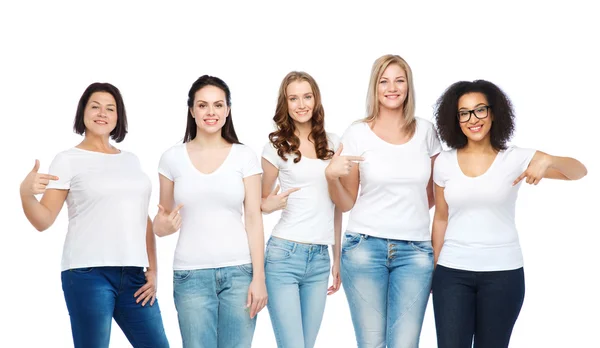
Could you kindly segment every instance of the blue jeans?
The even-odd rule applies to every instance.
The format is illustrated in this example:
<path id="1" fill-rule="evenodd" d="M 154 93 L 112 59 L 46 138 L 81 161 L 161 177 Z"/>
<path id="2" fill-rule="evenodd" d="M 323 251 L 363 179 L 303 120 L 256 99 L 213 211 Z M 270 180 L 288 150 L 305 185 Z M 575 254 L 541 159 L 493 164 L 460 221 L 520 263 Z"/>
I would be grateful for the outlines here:
<path id="1" fill-rule="evenodd" d="M 176 270 L 173 277 L 174 285 L 174 299 L 184 348 L 242 348 L 251 347 L 257 317 L 251 320 L 249 310 L 246 306 L 249 286 L 252 280 L 252 264 L 245 265 L 193 270 Z"/>
<path id="2" fill-rule="evenodd" d="M 66 303 L 70 316 L 74 346 L 78 348 L 109 348 L 112 319 L 118 324 L 133 347 L 145 347 L 168 348 L 169 344 L 165 334 L 159 306 L 157 300 L 152 306 L 148 303 L 144 306 L 137 302 L 134 293 L 146 283 L 143 267 L 95 267 L 65 270 L 61 274 L 62 286 Z"/>
<path id="3" fill-rule="evenodd" d="M 432 290 L 434 311 L 438 344 L 438 348 L 471 348 L 473 343 L 474 348 L 504 348 L 508 347 L 513 328 L 521 309 L 524 298 L 525 288 L 523 268 L 505 271 L 478 272 L 454 269 L 438 265 L 434 273 Z"/>
<path id="4" fill-rule="evenodd" d="M 396 348 L 414 348 L 418 346 L 425 311 L 430 292 L 433 267 L 433 250 L 430 241 L 408 241 L 383 239 L 361 234 L 347 232 L 343 238 L 341 272 L 343 286 L 348 300 L 358 347 L 379 348 L 387 347 Z"/>
<path id="5" fill-rule="evenodd" d="M 327 245 L 303 244 L 272 237 L 267 243 L 265 267 L 267 289 L 269 298 L 268 303 L 268 308 L 278 347 L 285 348 L 310 348 L 314 347 L 324 312 L 329 278 L 330 260 Z"/>

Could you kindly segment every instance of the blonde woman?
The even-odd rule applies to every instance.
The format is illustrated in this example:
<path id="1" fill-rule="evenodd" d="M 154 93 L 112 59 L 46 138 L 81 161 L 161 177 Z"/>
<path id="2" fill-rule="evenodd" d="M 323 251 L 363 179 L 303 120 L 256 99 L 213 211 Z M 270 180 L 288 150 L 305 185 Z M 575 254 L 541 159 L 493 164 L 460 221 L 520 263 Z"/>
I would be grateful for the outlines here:
<path id="1" fill-rule="evenodd" d="M 414 116 L 415 100 L 412 71 L 405 60 L 396 55 L 385 55 L 376 60 L 372 69 L 367 101 L 367 117 L 349 127 L 342 138 L 342 143 L 326 170 L 330 194 L 335 204 L 345 211 L 352 209 L 342 245 L 341 273 L 359 347 L 417 347 L 430 290 L 433 267 L 433 254 L 429 226 L 429 209 L 433 206 L 432 163 L 442 148 L 432 123 Z"/>

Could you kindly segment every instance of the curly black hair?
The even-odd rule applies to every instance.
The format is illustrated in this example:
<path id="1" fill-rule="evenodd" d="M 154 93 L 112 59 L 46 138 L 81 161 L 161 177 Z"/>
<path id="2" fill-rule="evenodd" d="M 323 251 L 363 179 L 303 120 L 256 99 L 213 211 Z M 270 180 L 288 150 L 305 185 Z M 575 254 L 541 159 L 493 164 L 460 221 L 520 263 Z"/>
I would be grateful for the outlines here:
<path id="1" fill-rule="evenodd" d="M 481 93 L 485 95 L 491 110 L 493 118 L 493 122 L 490 131 L 490 138 L 492 147 L 498 151 L 507 149 L 506 143 L 512 136 L 515 128 L 513 107 L 511 102 L 507 96 L 499 87 L 492 83 L 484 80 L 476 80 L 472 82 L 466 81 L 456 82 L 446 89 L 437 101 L 435 107 L 435 114 L 436 124 L 440 137 L 450 148 L 457 149 L 464 148 L 467 144 L 467 138 L 461 130 L 457 115 L 458 111 L 458 101 L 461 96 L 470 93 Z"/>

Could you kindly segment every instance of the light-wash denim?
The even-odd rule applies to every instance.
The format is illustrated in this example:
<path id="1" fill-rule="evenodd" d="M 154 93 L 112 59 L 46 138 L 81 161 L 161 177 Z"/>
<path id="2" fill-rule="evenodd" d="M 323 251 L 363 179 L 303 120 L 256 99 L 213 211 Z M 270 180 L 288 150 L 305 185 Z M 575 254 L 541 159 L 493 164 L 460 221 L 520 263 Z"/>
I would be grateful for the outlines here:
<path id="1" fill-rule="evenodd" d="M 330 259 L 327 245 L 307 244 L 298 243 L 274 237 L 271 237 L 267 244 L 265 263 L 266 282 L 269 299 L 267 304 L 278 347 L 283 348 L 310 348 L 314 347 L 324 312 L 328 285 L 330 265 Z"/>
<path id="2" fill-rule="evenodd" d="M 346 232 L 343 238 L 341 272 L 343 286 L 349 305 L 358 346 L 360 348 L 417 348 L 425 312 L 430 293 L 433 269 L 433 250 L 430 241 L 407 241 L 378 238 L 362 234 Z"/>
<path id="3" fill-rule="evenodd" d="M 90 267 L 65 270 L 61 274 L 63 292 L 70 317 L 74 344 L 75 348 L 108 348 L 111 334 L 111 326 L 113 318 L 122 330 L 132 346 L 136 348 L 168 348 L 169 346 L 163 325 L 159 304 L 156 300 L 152 306 L 148 301 L 145 306 L 136 302 L 134 295 L 146 282 L 144 271 L 142 267 Z M 48 342 L 48 347 L 53 347 L 52 342 Z"/>
<path id="4" fill-rule="evenodd" d="M 252 280 L 252 264 L 209 269 L 187 270 L 175 270 L 173 278 L 174 298 L 184 348 L 250 348 L 257 318 L 251 319 L 249 310 L 246 306 L 249 286 Z"/>

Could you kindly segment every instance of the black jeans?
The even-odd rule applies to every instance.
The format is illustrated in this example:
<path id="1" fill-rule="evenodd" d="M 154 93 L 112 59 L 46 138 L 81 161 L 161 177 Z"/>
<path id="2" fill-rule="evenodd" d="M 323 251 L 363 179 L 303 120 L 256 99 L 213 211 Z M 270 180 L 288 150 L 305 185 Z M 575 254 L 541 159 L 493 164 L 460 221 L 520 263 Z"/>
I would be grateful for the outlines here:
<path id="1" fill-rule="evenodd" d="M 504 348 L 508 347 L 512 331 L 522 306 L 525 292 L 524 275 L 523 268 L 506 271 L 479 272 L 459 270 L 437 265 L 433 276 L 432 287 L 434 312 L 437 334 L 438 348 Z"/>

